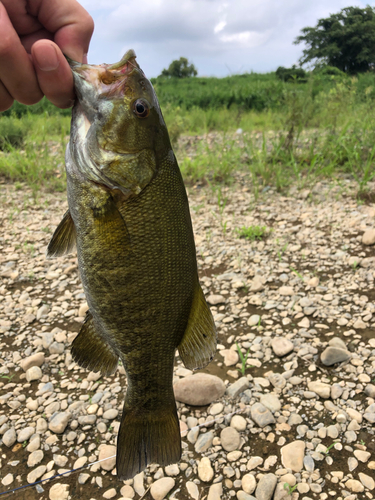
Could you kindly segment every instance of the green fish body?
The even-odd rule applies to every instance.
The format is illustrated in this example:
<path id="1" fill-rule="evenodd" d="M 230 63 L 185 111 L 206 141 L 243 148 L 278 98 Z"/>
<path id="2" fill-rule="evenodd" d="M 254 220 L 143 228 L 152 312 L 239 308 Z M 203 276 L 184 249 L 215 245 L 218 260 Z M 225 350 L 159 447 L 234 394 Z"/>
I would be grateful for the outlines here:
<path id="1" fill-rule="evenodd" d="M 85 321 L 72 346 L 72 358 L 85 368 L 108 375 L 114 372 L 120 358 L 125 368 L 128 384 L 117 444 L 117 474 L 120 479 L 129 479 L 153 462 L 162 465 L 178 462 L 181 455 L 181 440 L 172 383 L 176 348 L 185 366 L 191 369 L 202 368 L 211 360 L 216 350 L 216 334 L 214 322 L 199 283 L 192 226 L 187 198 L 183 182 L 154 90 L 136 62 L 134 51 L 129 51 L 118 64 L 94 66 L 71 63 L 77 95 L 72 117 L 71 137 L 66 156 L 67 183 L 69 210 L 56 230 L 49 245 L 48 256 L 57 256 L 70 251 L 76 243 L 80 273 L 89 308 Z"/>

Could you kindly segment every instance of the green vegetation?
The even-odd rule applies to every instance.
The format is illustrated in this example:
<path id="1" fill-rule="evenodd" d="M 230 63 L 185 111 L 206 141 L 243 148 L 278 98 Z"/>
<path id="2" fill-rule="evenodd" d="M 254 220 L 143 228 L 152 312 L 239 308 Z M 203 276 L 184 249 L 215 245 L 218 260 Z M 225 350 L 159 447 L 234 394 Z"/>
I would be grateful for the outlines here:
<path id="1" fill-rule="evenodd" d="M 284 82 L 273 73 L 237 75 L 225 78 L 156 78 L 154 82 L 184 178 L 190 183 L 211 183 L 215 191 L 223 184 L 230 185 L 239 174 L 246 176 L 246 185 L 257 196 L 271 189 L 286 191 L 292 186 L 302 189 L 311 187 L 320 179 L 336 179 L 338 175 L 357 187 L 360 196 L 365 196 L 370 182 L 375 178 L 375 116 L 370 112 L 375 102 L 375 74 L 367 73 L 351 78 L 336 68 L 325 67 L 308 74 L 305 84 L 296 78 Z M 45 100 L 30 108 L 17 104 L 10 111 L 0 115 L 0 176 L 17 182 L 20 189 L 23 181 L 32 186 L 35 196 L 42 185 L 51 190 L 65 190 L 64 151 L 68 138 L 70 124 L 69 109 L 60 112 Z M 224 207 L 221 199 L 219 214 L 224 235 L 227 221 L 223 217 Z"/>
<path id="2" fill-rule="evenodd" d="M 298 485 L 297 484 L 293 486 L 289 485 L 289 483 L 285 482 L 283 486 L 284 488 L 288 493 L 288 495 L 292 495 L 292 494 L 296 489 Z"/>
<path id="3" fill-rule="evenodd" d="M 182 78 L 192 77 L 197 75 L 197 71 L 194 65 L 192 64 L 189 65 L 188 59 L 181 56 L 179 60 L 174 60 L 167 69 L 163 69 L 163 70 L 160 76 Z"/>
<path id="4" fill-rule="evenodd" d="M 369 71 L 375 63 L 375 9 L 369 5 L 364 8 L 354 7 L 346 7 L 336 14 L 332 14 L 327 18 L 320 19 L 315 27 L 307 27 L 302 30 L 302 35 L 296 38 L 294 44 L 304 43 L 306 47 L 300 60 L 302 64 L 313 61 L 315 63 L 328 64 L 348 73 L 353 74 Z"/>
<path id="5" fill-rule="evenodd" d="M 247 239 L 251 241 L 259 240 L 263 239 L 266 234 L 267 228 L 264 226 L 250 226 L 248 227 L 244 226 L 242 227 L 237 229 L 236 231 L 239 237 Z"/>
<path id="6" fill-rule="evenodd" d="M 250 351 L 250 347 L 248 350 L 245 355 L 245 357 L 243 354 L 240 347 L 236 341 L 236 345 L 239 357 L 241 361 L 241 369 L 237 369 L 239 370 L 243 377 L 245 375 L 246 369 L 246 364 Z"/>

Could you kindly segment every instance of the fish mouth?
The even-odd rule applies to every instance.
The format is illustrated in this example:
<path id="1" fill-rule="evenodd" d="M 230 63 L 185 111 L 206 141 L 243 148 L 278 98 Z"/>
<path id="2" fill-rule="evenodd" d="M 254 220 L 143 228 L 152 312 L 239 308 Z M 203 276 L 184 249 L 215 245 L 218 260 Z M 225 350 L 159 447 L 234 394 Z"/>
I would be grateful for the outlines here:
<path id="1" fill-rule="evenodd" d="M 67 57 L 67 60 L 72 70 L 78 99 L 81 99 L 82 94 L 88 91 L 89 86 L 95 91 L 97 98 L 107 98 L 107 99 L 123 97 L 126 92 L 126 83 L 128 75 L 136 71 L 140 73 L 144 76 L 142 71 L 136 61 L 136 55 L 133 49 L 129 49 L 118 63 L 108 64 L 92 65 L 79 63 Z"/>

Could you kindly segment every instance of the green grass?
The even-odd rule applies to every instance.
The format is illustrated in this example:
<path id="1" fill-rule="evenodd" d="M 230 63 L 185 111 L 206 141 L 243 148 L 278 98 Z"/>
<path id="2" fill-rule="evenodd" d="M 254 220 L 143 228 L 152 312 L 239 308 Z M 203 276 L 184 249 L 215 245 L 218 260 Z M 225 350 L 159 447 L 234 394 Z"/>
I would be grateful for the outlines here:
<path id="1" fill-rule="evenodd" d="M 239 237 L 247 239 L 251 241 L 260 240 L 264 238 L 267 233 L 267 228 L 264 226 L 244 226 L 242 227 L 237 229 L 236 231 Z"/>
<path id="2" fill-rule="evenodd" d="M 366 196 L 370 182 L 375 179 L 375 116 L 371 112 L 375 98 L 375 73 L 360 75 L 356 78 L 346 77 L 331 77 L 312 73 L 306 83 L 285 83 L 277 79 L 274 73 L 261 75 L 252 73 L 225 78 L 196 78 L 180 80 L 158 79 L 154 82 L 183 176 L 187 182 L 211 183 L 213 187 L 231 184 L 240 174 L 245 176 L 247 187 L 257 196 L 271 189 L 287 192 L 292 185 L 300 189 L 309 188 L 320 179 L 336 180 L 339 175 L 350 180 L 362 198 Z M 15 103 L 13 110 L 0 115 L 0 175 L 19 183 L 25 182 L 32 187 L 35 196 L 42 186 L 52 190 L 65 190 L 64 152 L 70 125 L 69 111 L 60 112 L 44 99 L 41 103 L 29 108 Z M 223 233 L 227 229 L 223 218 Z"/>

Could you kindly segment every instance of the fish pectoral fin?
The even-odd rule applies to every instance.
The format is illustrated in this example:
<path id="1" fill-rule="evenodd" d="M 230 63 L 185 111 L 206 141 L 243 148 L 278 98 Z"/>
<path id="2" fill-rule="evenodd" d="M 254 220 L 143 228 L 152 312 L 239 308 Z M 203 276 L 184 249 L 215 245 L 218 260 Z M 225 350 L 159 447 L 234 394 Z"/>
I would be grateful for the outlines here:
<path id="1" fill-rule="evenodd" d="M 58 257 L 68 253 L 72 252 L 76 244 L 76 231 L 74 223 L 69 210 L 64 214 L 64 216 L 60 223 L 56 229 L 48 246 L 47 251 L 47 258 Z"/>
<path id="2" fill-rule="evenodd" d="M 191 369 L 196 369 L 203 368 L 212 360 L 216 350 L 217 337 L 215 324 L 212 315 L 201 288 L 198 283 L 194 296 L 186 330 L 182 340 L 178 348 L 179 354 L 186 368 Z"/>
<path id="3" fill-rule="evenodd" d="M 88 312 L 78 335 L 74 340 L 72 345 L 71 352 L 74 361 L 84 368 L 94 371 L 101 371 L 103 376 L 109 376 L 116 370 L 118 363 L 118 355 L 97 330 L 94 324 L 93 318 L 90 312 Z"/>

